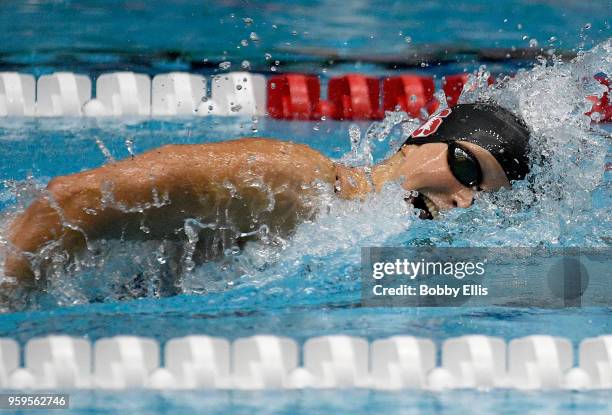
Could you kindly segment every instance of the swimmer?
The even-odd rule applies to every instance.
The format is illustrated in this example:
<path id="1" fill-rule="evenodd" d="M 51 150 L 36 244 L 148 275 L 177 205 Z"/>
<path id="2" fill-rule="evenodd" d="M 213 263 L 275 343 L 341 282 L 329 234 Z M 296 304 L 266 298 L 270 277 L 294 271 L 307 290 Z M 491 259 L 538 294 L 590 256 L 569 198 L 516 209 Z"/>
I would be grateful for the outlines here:
<path id="1" fill-rule="evenodd" d="M 186 227 L 198 234 L 197 252 L 202 253 L 199 260 L 207 260 L 223 253 L 223 247 L 238 246 L 258 237 L 258 230 L 266 229 L 268 235 L 287 236 L 300 222 L 314 218 L 320 206 L 318 202 L 322 189 L 333 190 L 338 198 L 359 199 L 371 192 L 380 191 L 386 183 L 396 181 L 411 195 L 405 199 L 421 211 L 421 218 L 435 218 L 444 210 L 470 207 L 477 191 L 495 191 L 525 177 L 528 171 L 529 132 L 523 122 L 501 107 L 486 103 L 459 105 L 439 112 L 411 134 L 398 152 L 370 169 L 351 167 L 336 163 L 308 146 L 264 138 L 246 138 L 216 143 L 193 145 L 167 145 L 128 159 L 111 163 L 95 169 L 52 179 L 41 196 L 14 220 L 8 231 L 9 249 L 4 269 L 5 277 L 13 277 L 23 286 L 35 286 L 38 276 L 44 276 L 52 261 L 40 252 L 60 248 L 71 260 L 86 249 L 88 242 L 101 239 L 140 240 L 187 240 Z"/>

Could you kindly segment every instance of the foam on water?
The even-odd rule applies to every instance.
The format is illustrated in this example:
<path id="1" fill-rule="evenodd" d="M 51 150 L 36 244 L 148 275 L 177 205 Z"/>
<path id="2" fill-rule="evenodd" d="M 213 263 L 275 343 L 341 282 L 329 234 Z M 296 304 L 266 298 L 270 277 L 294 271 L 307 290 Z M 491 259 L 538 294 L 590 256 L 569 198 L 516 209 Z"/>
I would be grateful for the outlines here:
<path id="1" fill-rule="evenodd" d="M 248 243 L 242 251 L 230 243 L 226 245 L 223 258 L 194 266 L 189 250 L 168 241 L 128 242 L 106 241 L 92 242 L 88 253 L 67 267 L 58 256 L 54 275 L 49 279 L 47 292 L 23 297 L 17 293 L 10 300 L 10 308 L 38 308 L 148 296 L 153 297 L 182 293 L 195 294 L 217 293 L 225 308 L 265 300 L 267 306 L 289 304 L 296 301 L 332 304 L 337 301 L 353 301 L 359 294 L 360 246 L 414 246 L 425 245 L 448 246 L 609 246 L 612 240 L 610 180 L 605 177 L 604 167 L 611 135 L 597 126 L 584 113 L 591 107 L 584 97 L 590 94 L 601 94 L 604 88 L 592 78 L 597 73 L 612 74 L 612 41 L 606 41 L 568 64 L 555 59 L 552 64 L 541 63 L 528 71 L 520 71 L 512 78 L 501 78 L 491 87 L 487 86 L 486 67 L 468 83 L 460 101 L 492 100 L 523 117 L 532 131 L 533 169 L 525 180 L 514 184 L 512 190 L 478 194 L 474 207 L 446 212 L 437 221 L 422 221 L 415 218 L 415 212 L 403 201 L 404 193 L 397 183 L 388 185 L 380 193 L 371 195 L 361 202 L 340 200 L 324 190 L 318 217 L 298 226 L 291 237 L 268 236 L 265 228 L 256 229 L 262 240 Z M 352 150 L 341 159 L 348 164 L 370 165 L 375 161 L 373 154 L 394 152 L 402 141 L 419 123 L 403 114 L 391 112 L 382 123 L 375 123 L 363 134 L 356 125 L 349 129 Z M 8 184 L 0 197 L 7 202 L 17 194 L 17 202 L 2 213 L 0 235 L 4 235 L 12 217 L 23 209 L 41 189 L 42 183 L 29 181 Z M 0 238 L 0 243 L 6 248 L 7 242 Z"/>

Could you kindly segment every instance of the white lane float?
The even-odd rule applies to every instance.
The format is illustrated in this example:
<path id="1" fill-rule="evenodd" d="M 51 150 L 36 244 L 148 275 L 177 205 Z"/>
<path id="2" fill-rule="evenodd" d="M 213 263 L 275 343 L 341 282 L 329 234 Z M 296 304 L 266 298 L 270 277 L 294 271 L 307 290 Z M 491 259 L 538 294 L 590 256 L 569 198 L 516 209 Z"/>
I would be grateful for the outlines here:
<path id="1" fill-rule="evenodd" d="M 469 335 L 446 340 L 443 344 L 442 351 L 442 368 L 446 369 L 453 377 L 455 388 L 473 388 L 486 389 L 506 386 L 506 342 L 500 338 L 478 335 Z"/>
<path id="2" fill-rule="evenodd" d="M 597 337 L 586 339 L 581 342 L 579 350 L 579 365 L 580 369 L 584 370 L 589 378 L 590 382 L 588 386 L 599 389 L 612 389 L 612 335 L 605 335 Z"/>
<path id="3" fill-rule="evenodd" d="M 120 336 L 98 340 L 92 347 L 87 339 L 58 335 L 31 339 L 24 347 L 24 365 L 20 365 L 20 347 L 13 339 L 0 338 L 0 387 L 14 390 L 45 389 L 49 390 L 98 388 L 107 389 L 151 388 L 158 389 L 244 389 L 249 390 L 323 388 L 366 388 L 391 390 L 410 389 L 425 389 L 433 391 L 461 388 L 480 389 L 503 388 L 537 390 L 564 389 L 571 390 L 612 389 L 612 336 L 608 335 L 582 340 L 579 365 L 573 368 L 573 347 L 568 339 L 544 335 L 536 335 L 513 340 L 507 345 L 501 338 L 473 335 L 447 339 L 442 345 L 440 366 L 436 366 L 436 347 L 431 340 L 405 336 L 397 336 L 373 341 L 371 345 L 364 338 L 339 335 L 317 337 L 306 340 L 302 348 L 302 365 L 299 345 L 291 338 L 263 335 L 239 339 L 230 344 L 226 339 L 195 335 L 169 340 L 164 347 L 164 365 L 160 366 L 160 346 L 155 339 L 132 336 Z"/>
<path id="4" fill-rule="evenodd" d="M 267 85 L 266 78 L 262 75 L 254 74 L 247 72 L 233 72 L 214 76 L 211 81 L 211 97 L 201 102 L 198 108 L 198 114 L 203 116 L 208 115 L 241 116 L 261 116 L 266 114 L 267 102 L 266 103 Z"/>
<path id="5" fill-rule="evenodd" d="M 100 75 L 97 79 L 96 84 L 96 98 L 86 103 L 84 107 L 85 115 L 94 117 L 107 116 L 150 116 L 151 112 L 151 81 L 148 75 L 144 74 L 138 74 L 131 72 L 114 72 Z"/>
<path id="6" fill-rule="evenodd" d="M 225 339 L 206 336 L 198 336 L 194 335 L 170 340 L 166 343 L 164 355 L 165 368 L 169 371 L 177 383 L 177 387 L 185 389 L 206 388 L 229 388 L 230 374 L 230 343 Z"/>
<path id="7" fill-rule="evenodd" d="M 25 368 L 33 375 L 36 388 L 50 388 L 54 389 L 71 388 L 85 388 L 90 387 L 92 367 L 92 355 L 90 342 L 82 338 L 76 338 L 63 335 L 32 339 L 25 346 Z"/>
<path id="8" fill-rule="evenodd" d="M 342 335 L 314 337 L 306 341 L 303 348 L 304 369 L 313 375 L 316 380 L 312 387 L 327 388 L 340 388 L 369 387 L 369 345 L 366 339 Z"/>
<path id="9" fill-rule="evenodd" d="M 573 360 L 573 354 L 572 345 L 567 339 L 544 335 L 535 335 L 512 340 L 508 347 L 508 369 L 509 385 L 518 389 L 558 389 L 563 387 L 565 374 L 572 366 Z"/>
<path id="10" fill-rule="evenodd" d="M 410 336 L 396 336 L 385 339 L 376 340 L 370 345 L 372 387 L 380 389 L 402 389 L 406 388 L 417 389 L 422 389 L 426 387 L 427 375 L 435 366 L 436 360 L 436 350 L 435 345 L 431 340 L 418 338 Z"/>
<path id="11" fill-rule="evenodd" d="M 77 117 L 83 115 L 83 105 L 91 99 L 91 91 L 92 87 L 90 78 L 85 75 L 81 75 L 68 72 L 57 72 L 50 75 L 44 75 L 39 78 L 37 83 L 36 114 L 43 117 Z"/>
<path id="12" fill-rule="evenodd" d="M 19 355 L 19 346 L 15 340 L 7 338 L 0 338 L 0 388 L 7 388 L 10 384 L 11 381 L 10 377 L 13 372 L 18 369 L 20 360 Z"/>
<path id="13" fill-rule="evenodd" d="M 96 387 L 106 389 L 147 388 L 150 376 L 159 366 L 159 347 L 158 342 L 152 339 L 133 336 L 116 336 L 116 337 L 100 339 L 94 344 L 94 374 Z"/>
<path id="14" fill-rule="evenodd" d="M 11 116 L 35 116 L 35 104 L 36 100 L 35 96 L 36 84 L 35 78 L 32 75 L 22 74 L 15 72 L 0 72 L 0 117 Z"/>
<path id="15" fill-rule="evenodd" d="M 280 389 L 290 387 L 290 373 L 298 367 L 299 348 L 296 342 L 290 338 L 265 335 L 259 335 L 251 337 L 238 339 L 232 345 L 233 379 L 233 386 L 238 389 Z"/>
<path id="16" fill-rule="evenodd" d="M 172 73 L 156 75 L 153 79 L 152 84 L 152 116 L 170 116 L 193 115 L 197 112 L 199 106 L 202 101 L 207 95 L 206 79 L 202 76 L 181 72 L 172 72 Z"/>

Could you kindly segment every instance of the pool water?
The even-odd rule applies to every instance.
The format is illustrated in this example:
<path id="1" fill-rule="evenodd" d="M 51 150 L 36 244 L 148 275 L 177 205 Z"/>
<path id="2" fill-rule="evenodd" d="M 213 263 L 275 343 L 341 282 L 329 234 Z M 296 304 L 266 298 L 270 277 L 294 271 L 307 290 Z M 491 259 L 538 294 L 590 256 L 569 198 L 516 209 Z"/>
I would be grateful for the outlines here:
<path id="1" fill-rule="evenodd" d="M 537 64 L 497 63 L 486 67 L 496 73 L 523 70 L 494 89 L 481 85 L 462 98 L 466 103 L 489 97 L 523 116 L 534 133 L 534 147 L 548 158 L 551 167 L 535 171 L 529 180 L 511 190 L 479 196 L 473 208 L 451 211 L 436 221 L 420 221 L 412 217 L 395 185 L 363 202 L 329 201 L 327 212 L 298 228 L 294 236 L 280 245 L 252 244 L 217 263 L 204 265 L 183 276 L 182 295 L 169 296 L 153 287 L 123 288 L 128 277 L 141 271 L 154 278 L 160 271 L 156 244 L 114 246 L 95 261 L 96 266 L 68 275 L 58 275 L 46 294 L 30 299 L 13 299 L 9 310 L 0 316 L 0 336 L 13 337 L 22 344 L 34 337 L 60 333 L 96 339 L 123 333 L 151 337 L 161 342 L 188 334 L 205 334 L 233 339 L 263 333 L 293 337 L 300 342 L 312 336 L 341 333 L 375 339 L 400 334 L 431 338 L 439 345 L 444 339 L 467 334 L 482 334 L 511 339 L 532 334 L 563 335 L 577 345 L 583 338 L 612 333 L 612 307 L 592 307 L 560 309 L 492 307 L 432 308 L 369 308 L 360 306 L 360 246 L 481 246 L 610 247 L 612 240 L 610 172 L 604 166 L 611 161 L 610 125 L 595 125 L 583 114 L 588 107 L 583 96 L 601 91 L 591 77 L 596 72 L 612 73 L 608 2 L 508 2 L 501 5 L 475 1 L 449 6 L 443 2 L 409 6 L 398 2 L 315 2 L 270 2 L 246 9 L 238 2 L 220 2 L 205 8 L 197 2 L 183 1 L 172 7 L 136 1 L 115 3 L 126 7 L 122 12 L 104 2 L 29 2 L 0 13 L 1 37 L 11 34 L 12 42 L 0 42 L 2 64 L 37 75 L 64 68 L 93 74 L 112 69 L 139 69 L 132 57 L 158 50 L 178 50 L 231 61 L 269 62 L 264 53 L 286 53 L 293 47 L 333 48 L 347 53 L 374 50 L 381 53 L 398 53 L 408 44 L 465 44 L 471 48 L 528 46 L 531 39 L 560 48 L 588 51 L 574 63 Z M 246 136 L 274 137 L 308 144 L 329 157 L 353 163 L 371 163 L 393 153 L 407 132 L 397 125 L 402 116 L 391 113 L 382 123 L 325 121 L 315 122 L 287 122 L 268 119 L 216 117 L 157 119 L 0 119 L 0 233 L 52 177 L 99 166 L 111 157 L 119 159 L 165 144 L 211 142 Z M 130 413 L 200 412 L 213 413 L 367 413 L 383 411 L 390 413 L 612 413 L 612 404 L 606 392 L 528 393 L 511 391 L 397 392 L 354 391 L 334 392 L 122 392 L 84 391 L 73 394 L 72 405 L 74 413 L 104 413 L 129 408 Z M 325 78 L 350 70 L 378 75 L 391 72 L 388 68 L 351 63 L 323 70 L 306 60 L 304 65 Z M 477 69 L 483 62 L 458 63 L 418 70 L 434 74 Z M 184 63 L 162 60 L 141 66 L 147 72 L 184 69 Z M 487 84 L 485 72 L 476 82 Z M 236 48 L 248 37 L 249 45 Z M 128 60 L 119 49 L 131 52 Z M 474 26 L 466 31 L 465 20 Z M 60 31 L 55 24 L 65 21 Z"/>

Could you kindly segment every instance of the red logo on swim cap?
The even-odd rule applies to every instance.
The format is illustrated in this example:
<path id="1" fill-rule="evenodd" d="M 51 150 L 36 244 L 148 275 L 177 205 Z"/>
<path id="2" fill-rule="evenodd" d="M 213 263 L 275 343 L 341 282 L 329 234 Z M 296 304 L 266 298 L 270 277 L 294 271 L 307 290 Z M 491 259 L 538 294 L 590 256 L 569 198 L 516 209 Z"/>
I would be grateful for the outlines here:
<path id="1" fill-rule="evenodd" d="M 451 108 L 447 108 L 434 115 L 412 133 L 411 135 L 413 138 L 426 137 L 436 132 L 443 121 L 443 118 L 447 117 L 451 112 Z"/>

